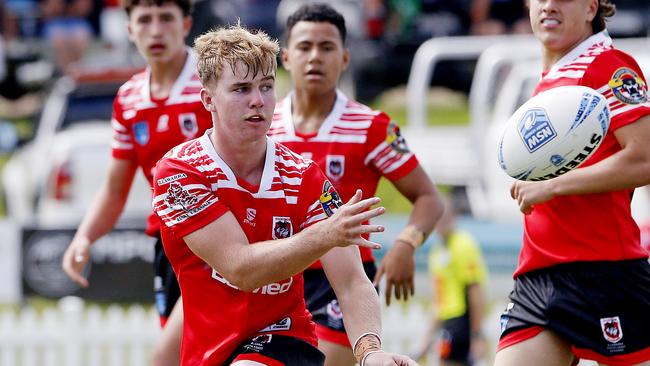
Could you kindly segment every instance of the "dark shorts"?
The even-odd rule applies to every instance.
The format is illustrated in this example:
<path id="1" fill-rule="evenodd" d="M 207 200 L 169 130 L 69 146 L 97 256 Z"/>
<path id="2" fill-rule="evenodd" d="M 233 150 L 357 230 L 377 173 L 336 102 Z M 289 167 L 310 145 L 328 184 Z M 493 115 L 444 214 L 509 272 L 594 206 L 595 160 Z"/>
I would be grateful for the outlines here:
<path id="1" fill-rule="evenodd" d="M 154 270 L 154 286 L 155 302 L 156 308 L 160 316 L 161 325 L 164 326 L 176 303 L 180 296 L 180 290 L 179 285 L 172 267 L 167 257 L 163 251 L 162 241 L 159 237 L 155 245 Z"/>
<path id="2" fill-rule="evenodd" d="M 297 338 L 284 336 L 273 334 L 263 334 L 255 337 L 240 344 L 227 360 L 222 366 L 230 365 L 236 361 L 247 360 L 255 361 L 268 366 L 320 366 L 324 365 L 325 356 L 317 348 L 306 342 Z"/>
<path id="3" fill-rule="evenodd" d="M 514 288 L 510 295 L 511 302 L 501 316 L 501 327 L 502 331 L 499 350 L 539 334 L 534 328 L 551 330 L 572 344 L 572 349 L 576 356 L 614 365 L 623 360 L 640 362 L 650 358 L 650 270 L 650 265 L 645 259 L 611 262 L 583 262 L 560 265 L 520 275 L 516 278 Z"/>
<path id="4" fill-rule="evenodd" d="M 437 348 L 440 359 L 462 363 L 467 365 L 471 365 L 470 358 L 470 327 L 469 318 L 466 314 L 465 316 L 449 319 L 442 322 Z"/>
<path id="5" fill-rule="evenodd" d="M 316 324 L 317 338 L 350 347 L 350 344 L 346 334 L 343 322 L 343 317 L 339 307 L 338 301 L 333 290 L 328 281 L 324 271 L 321 269 L 309 269 L 303 272 L 304 282 L 304 291 L 307 308 L 312 314 L 313 320 Z M 363 263 L 365 273 L 372 282 L 377 271 L 374 262 Z"/>

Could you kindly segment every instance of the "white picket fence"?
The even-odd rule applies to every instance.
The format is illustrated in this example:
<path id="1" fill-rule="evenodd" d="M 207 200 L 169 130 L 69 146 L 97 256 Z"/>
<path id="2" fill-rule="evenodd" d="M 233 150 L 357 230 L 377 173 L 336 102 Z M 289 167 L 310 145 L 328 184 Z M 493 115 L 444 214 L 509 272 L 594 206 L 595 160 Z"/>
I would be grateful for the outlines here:
<path id="1" fill-rule="evenodd" d="M 82 366 L 111 365 L 109 366 L 137 366 L 149 364 L 151 352 L 159 334 L 158 316 L 154 309 L 135 305 L 125 308 L 113 305 L 104 310 L 96 306 L 86 306 L 81 298 L 70 297 L 60 300 L 57 307 L 49 308 L 39 314 L 34 309 L 27 307 L 18 312 L 6 311 L 0 313 L 0 366 Z M 383 342 L 387 350 L 405 352 L 414 350 L 425 331 L 430 317 L 422 307 L 416 304 L 407 308 L 397 304 L 384 310 L 383 317 L 384 331 Z"/>
<path id="2" fill-rule="evenodd" d="M 149 365 L 151 352 L 160 332 L 157 312 L 151 307 L 146 309 L 138 305 L 133 305 L 126 308 L 115 305 L 103 310 L 96 306 L 86 306 L 81 298 L 69 297 L 60 300 L 57 307 L 46 309 L 40 314 L 28 307 L 23 309 L 18 313 L 11 311 L 0 312 L 0 366 L 101 366 L 134 366 Z M 409 353 L 417 350 L 431 318 L 427 307 L 416 301 L 412 301 L 407 304 L 397 303 L 390 307 L 382 309 L 383 343 L 385 349 L 392 352 Z M 499 331 L 498 315 L 502 308 L 501 304 L 495 304 L 491 308 L 484 324 L 484 331 L 488 340 L 488 358 L 485 364 L 490 364 Z M 579 366 L 592 366 L 596 363 L 583 360 Z M 435 366 L 436 362 L 430 359 L 424 366 Z"/>

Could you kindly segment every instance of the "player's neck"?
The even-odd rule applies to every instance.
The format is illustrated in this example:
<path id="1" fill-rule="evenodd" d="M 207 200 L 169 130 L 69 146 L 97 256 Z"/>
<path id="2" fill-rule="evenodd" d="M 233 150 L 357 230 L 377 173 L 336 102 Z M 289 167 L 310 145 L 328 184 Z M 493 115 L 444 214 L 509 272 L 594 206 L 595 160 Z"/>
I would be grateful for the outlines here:
<path id="1" fill-rule="evenodd" d="M 567 47 L 563 49 L 553 49 L 544 47 L 542 54 L 542 62 L 544 71 L 549 71 L 556 63 L 573 50 L 577 47 L 588 38 L 594 35 L 591 33 L 587 33 L 574 43 Z"/>
<path id="2" fill-rule="evenodd" d="M 154 63 L 149 65 L 151 71 L 150 78 L 150 85 L 151 97 L 154 99 L 164 99 L 168 97 L 171 90 L 182 71 L 184 67 L 186 59 L 188 55 L 185 49 L 184 49 L 176 55 L 168 63 Z"/>
<path id="3" fill-rule="evenodd" d="M 325 94 L 315 95 L 297 89 L 293 91 L 292 100 L 292 117 L 296 131 L 303 133 L 312 133 L 317 131 L 332 110 L 336 101 L 336 89 Z"/>
<path id="4" fill-rule="evenodd" d="M 231 137 L 221 136 L 214 128 L 213 130 L 210 139 L 218 155 L 230 168 L 237 177 L 244 180 L 253 186 L 257 186 L 260 184 L 265 162 L 267 144 L 266 137 L 256 141 L 237 141 Z"/>

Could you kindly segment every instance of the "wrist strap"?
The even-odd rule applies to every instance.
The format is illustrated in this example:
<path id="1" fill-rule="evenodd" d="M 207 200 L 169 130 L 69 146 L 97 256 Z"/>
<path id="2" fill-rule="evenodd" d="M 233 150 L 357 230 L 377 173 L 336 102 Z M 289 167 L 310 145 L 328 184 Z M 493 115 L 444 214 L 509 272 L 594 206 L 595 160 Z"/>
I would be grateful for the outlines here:
<path id="1" fill-rule="evenodd" d="M 381 351 L 381 340 L 380 336 L 376 333 L 372 332 L 367 332 L 362 334 L 357 338 L 353 344 L 353 352 L 356 359 L 362 366 L 362 362 L 368 352 L 377 351 Z"/>
<path id="2" fill-rule="evenodd" d="M 365 363 L 367 358 L 370 354 L 382 352 L 384 351 L 380 350 L 374 350 L 366 353 L 362 358 L 359 364 L 361 366 L 365 366 Z"/>
<path id="3" fill-rule="evenodd" d="M 415 249 L 419 248 L 424 242 L 424 233 L 418 229 L 415 225 L 408 225 L 403 229 L 397 237 L 396 240 L 404 241 L 410 245 Z"/>

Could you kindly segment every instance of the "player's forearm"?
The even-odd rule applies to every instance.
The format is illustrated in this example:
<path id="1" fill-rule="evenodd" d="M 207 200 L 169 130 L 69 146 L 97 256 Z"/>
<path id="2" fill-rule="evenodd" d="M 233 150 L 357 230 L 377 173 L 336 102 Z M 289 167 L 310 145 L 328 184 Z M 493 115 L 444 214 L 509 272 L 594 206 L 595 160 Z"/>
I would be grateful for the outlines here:
<path id="1" fill-rule="evenodd" d="M 634 123 L 623 127 L 615 131 L 619 144 L 624 147 L 618 152 L 590 166 L 573 170 L 556 178 L 546 181 L 549 190 L 555 195 L 587 194 L 630 189 L 650 184 L 650 150 L 647 146 L 647 142 L 650 138 L 650 114 Z"/>
<path id="2" fill-rule="evenodd" d="M 309 229 L 285 239 L 265 241 L 242 247 L 237 261 L 230 272 L 229 280 L 236 286 L 245 291 L 251 291 L 264 285 L 284 280 L 302 271 L 327 252 L 331 247 L 322 235 L 317 235 Z"/>
<path id="3" fill-rule="evenodd" d="M 482 286 L 479 284 L 471 284 L 468 289 L 468 307 L 470 326 L 470 330 L 471 334 L 476 335 L 480 335 L 482 327 L 483 312 L 485 307 L 485 295 Z"/>
<path id="4" fill-rule="evenodd" d="M 441 196 L 436 190 L 432 190 L 431 192 L 418 196 L 413 203 L 413 207 L 409 219 L 409 225 L 413 225 L 423 232 L 426 238 L 432 231 L 434 229 L 435 225 L 442 215 L 444 207 Z"/>
<path id="5" fill-rule="evenodd" d="M 111 192 L 108 188 L 104 187 L 98 192 L 83 219 L 74 238 L 83 237 L 91 243 L 111 231 L 118 220 L 124 207 L 128 196 L 115 192 Z"/>
<path id="6" fill-rule="evenodd" d="M 351 344 L 362 334 L 368 332 L 372 332 L 381 335 L 381 328 L 380 307 L 379 298 L 375 289 L 367 278 L 364 279 L 352 280 L 347 283 L 344 290 L 337 289 L 337 298 L 339 302 L 344 319 L 346 331 Z"/>

